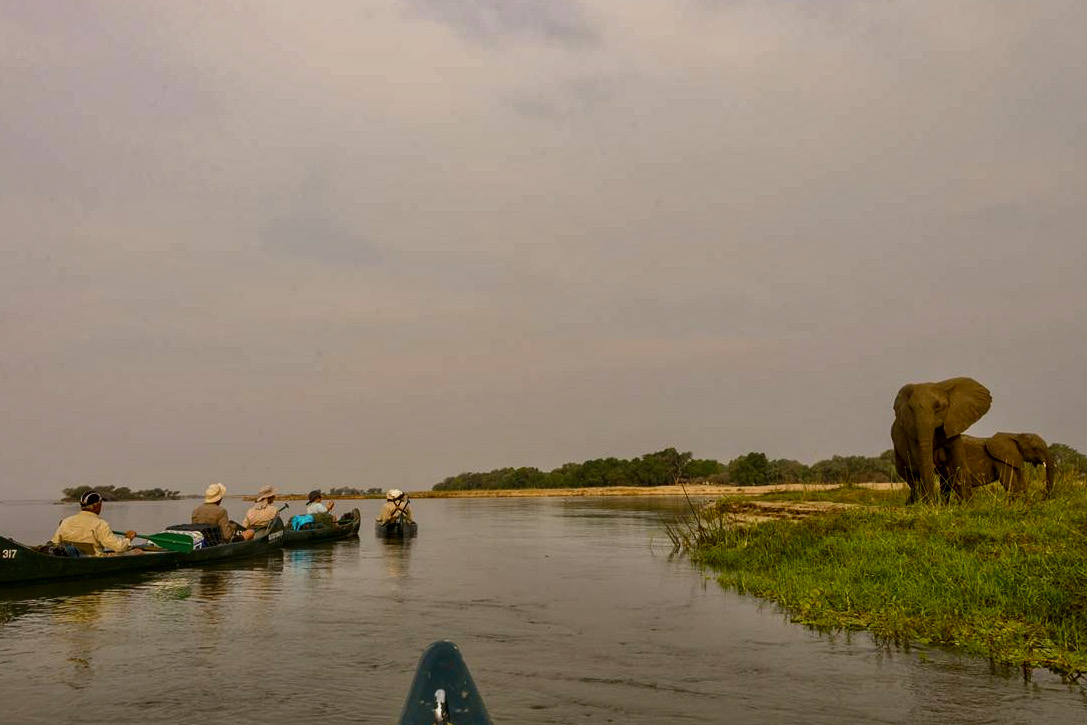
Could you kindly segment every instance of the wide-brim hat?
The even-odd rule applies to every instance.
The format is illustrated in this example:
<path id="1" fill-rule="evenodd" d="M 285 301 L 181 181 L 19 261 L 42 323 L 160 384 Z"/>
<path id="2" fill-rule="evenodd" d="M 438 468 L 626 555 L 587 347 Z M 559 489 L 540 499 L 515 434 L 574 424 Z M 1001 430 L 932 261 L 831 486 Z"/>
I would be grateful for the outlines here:
<path id="1" fill-rule="evenodd" d="M 215 503 L 221 501 L 226 492 L 226 487 L 220 483 L 213 483 L 206 488 L 204 499 L 204 503 Z"/>
<path id="2" fill-rule="evenodd" d="M 255 500 L 258 502 L 272 498 L 277 494 L 276 488 L 269 486 L 265 486 L 260 489 Z"/>
<path id="3" fill-rule="evenodd" d="M 311 503 L 315 501 L 324 498 L 320 489 L 312 490 L 308 495 L 308 499 L 307 503 Z"/>
<path id="4" fill-rule="evenodd" d="M 393 501 L 403 497 L 404 493 L 398 489 L 390 489 L 386 494 L 386 500 Z"/>

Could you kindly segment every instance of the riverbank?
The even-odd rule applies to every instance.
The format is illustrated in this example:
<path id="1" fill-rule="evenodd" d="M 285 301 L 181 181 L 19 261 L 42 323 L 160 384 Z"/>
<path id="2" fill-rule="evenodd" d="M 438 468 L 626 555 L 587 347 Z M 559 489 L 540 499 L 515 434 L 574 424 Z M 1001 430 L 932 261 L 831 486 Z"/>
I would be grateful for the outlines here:
<path id="1" fill-rule="evenodd" d="M 487 498 L 510 497 L 572 497 L 595 496 L 676 496 L 707 497 L 733 497 L 737 496 L 752 497 L 784 492 L 827 491 L 840 488 L 841 484 L 781 484 L 761 486 L 727 486 L 693 484 L 650 487 L 600 487 L 545 489 L 517 489 L 466 491 L 429 491 L 407 492 L 410 498 Z M 879 490 L 894 490 L 904 488 L 904 484 L 886 483 L 861 483 L 854 486 Z"/>
<path id="2" fill-rule="evenodd" d="M 686 496 L 702 498 L 741 497 L 754 497 L 784 493 L 812 493 L 830 491 L 840 488 L 843 484 L 779 484 L 759 486 L 731 486 L 692 484 L 649 487 L 599 487 L 536 489 L 498 489 L 476 490 L 438 491 L 431 490 L 405 491 L 410 499 L 445 498 L 561 497 L 652 496 Z M 903 483 L 858 483 L 851 486 L 875 490 L 906 490 Z M 352 496 L 324 496 L 325 500 L 383 500 L 383 494 L 363 494 Z M 281 493 L 275 497 L 280 501 L 307 501 L 307 494 Z M 226 498 L 248 501 L 254 501 L 254 495 L 226 496 Z"/>
<path id="3" fill-rule="evenodd" d="M 1050 500 L 1009 501 L 999 490 L 982 490 L 968 504 L 903 506 L 899 491 L 861 491 L 849 486 L 834 492 L 813 493 L 823 509 L 789 517 L 770 516 L 751 526 L 751 501 L 721 500 L 684 529 L 672 529 L 693 560 L 715 571 L 722 586 L 777 602 L 798 623 L 829 630 L 865 629 L 884 643 L 946 645 L 1004 666 L 1021 668 L 1027 677 L 1033 668 L 1047 668 L 1072 680 L 1080 680 L 1087 669 L 1087 559 L 1082 555 L 1087 528 L 1087 492 L 1082 485 L 1058 486 Z M 776 504 L 799 506 L 804 495 L 778 495 Z"/>

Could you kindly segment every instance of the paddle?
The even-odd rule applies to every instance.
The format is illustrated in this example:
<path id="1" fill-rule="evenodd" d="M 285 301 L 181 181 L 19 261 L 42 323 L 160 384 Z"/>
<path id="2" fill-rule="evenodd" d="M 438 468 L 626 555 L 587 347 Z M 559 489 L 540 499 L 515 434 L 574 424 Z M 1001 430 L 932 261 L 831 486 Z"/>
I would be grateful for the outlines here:
<path id="1" fill-rule="evenodd" d="M 155 544 L 161 548 L 172 551 L 188 553 L 193 551 L 194 541 L 188 534 L 164 532 L 157 534 L 150 535 L 142 534 L 136 534 L 137 537 Z M 125 532 L 113 531 L 114 535 L 125 536 Z"/>

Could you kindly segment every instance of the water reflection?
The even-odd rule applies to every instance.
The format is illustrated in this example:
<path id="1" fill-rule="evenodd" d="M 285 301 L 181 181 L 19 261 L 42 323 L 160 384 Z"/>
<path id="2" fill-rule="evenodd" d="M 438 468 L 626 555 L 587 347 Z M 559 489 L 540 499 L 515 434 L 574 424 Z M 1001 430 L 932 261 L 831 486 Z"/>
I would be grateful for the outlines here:
<path id="1" fill-rule="evenodd" d="M 66 683 L 73 689 L 83 689 L 90 680 L 89 673 L 93 665 L 95 652 L 100 650 L 100 635 L 97 630 L 102 619 L 107 616 L 116 605 L 119 592 L 99 592 L 58 601 L 52 609 L 53 625 L 60 634 L 66 650 L 66 660 L 72 667 L 66 674 Z"/>
<path id="2" fill-rule="evenodd" d="M 379 538 L 380 549 L 385 567 L 386 576 L 395 579 L 404 578 L 408 574 L 414 538 Z"/>

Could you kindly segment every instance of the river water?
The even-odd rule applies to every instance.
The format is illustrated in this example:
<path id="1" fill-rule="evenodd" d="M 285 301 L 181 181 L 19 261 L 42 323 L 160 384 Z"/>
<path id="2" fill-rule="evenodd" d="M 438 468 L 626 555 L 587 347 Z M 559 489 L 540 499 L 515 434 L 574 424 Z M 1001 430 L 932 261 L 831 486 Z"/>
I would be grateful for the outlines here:
<path id="1" fill-rule="evenodd" d="M 287 551 L 231 565 L 151 574 L 118 581 L 8 588 L 0 593 L 0 710 L 4 723 L 257 723 L 262 721 L 395 724 L 419 656 L 434 639 L 451 639 L 459 645 L 497 725 L 620 723 L 654 725 L 713 723 L 772 725 L 788 723 L 1067 723 L 1087 721 L 1087 693 L 1043 671 L 1026 683 L 1018 673 L 994 672 L 987 662 L 930 649 L 886 650 L 863 634 L 825 636 L 792 624 L 773 606 L 725 590 L 682 559 L 671 558 L 660 520 L 686 504 L 680 498 L 576 498 L 429 499 L 412 502 L 421 535 L 408 543 L 377 540 L 365 524 L 360 539 Z M 42 543 L 73 508 L 38 502 L 0 506 L 0 531 L 27 544 Z M 103 515 L 115 527 L 153 532 L 168 523 L 187 520 L 194 501 L 107 504 Z M 339 502 L 340 510 L 358 504 L 366 518 L 376 516 L 379 501 Z M 247 504 L 228 500 L 227 509 L 239 520 Z"/>

